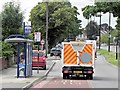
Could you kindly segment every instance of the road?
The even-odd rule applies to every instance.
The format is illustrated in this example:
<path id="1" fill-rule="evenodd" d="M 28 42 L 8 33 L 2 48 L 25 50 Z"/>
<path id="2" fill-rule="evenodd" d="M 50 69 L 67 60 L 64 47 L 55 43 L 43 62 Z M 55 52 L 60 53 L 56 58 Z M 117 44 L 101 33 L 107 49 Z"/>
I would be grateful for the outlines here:
<path id="1" fill-rule="evenodd" d="M 51 72 L 49 73 L 47 77 L 43 79 L 40 83 L 32 87 L 33 88 L 90 88 L 91 87 L 87 81 L 85 80 L 64 80 L 62 79 L 62 75 L 61 71 L 62 67 L 61 68 L 62 65 L 61 60 L 57 60 L 56 63 L 56 64 L 53 68 Z"/>
<path id="2" fill-rule="evenodd" d="M 48 76 L 44 78 L 32 87 L 30 88 L 87 88 L 87 90 L 91 89 L 92 88 L 118 88 L 118 68 L 109 64 L 110 63 L 107 63 L 103 56 L 99 55 L 98 56 L 98 57 L 96 61 L 95 71 L 94 75 L 94 79 L 92 80 L 79 80 L 71 79 L 65 80 L 67 79 L 62 79 L 62 72 L 61 74 L 62 65 L 61 60 L 53 60 L 57 62 L 56 63 L 52 70 L 51 71 L 48 75 Z"/>
<path id="3" fill-rule="evenodd" d="M 95 67 L 94 80 L 90 80 L 89 82 L 91 83 L 93 89 L 94 88 L 118 88 L 118 68 L 108 63 L 102 55 L 98 55 L 98 58 L 97 58 Z"/>

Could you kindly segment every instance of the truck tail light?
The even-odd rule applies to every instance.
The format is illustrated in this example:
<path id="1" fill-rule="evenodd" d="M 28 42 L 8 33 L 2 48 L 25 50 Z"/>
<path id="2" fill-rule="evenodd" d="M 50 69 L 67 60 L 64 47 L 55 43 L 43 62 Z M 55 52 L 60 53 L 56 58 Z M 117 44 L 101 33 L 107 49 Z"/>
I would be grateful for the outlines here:
<path id="1" fill-rule="evenodd" d="M 68 70 L 65 70 L 64 73 L 68 73 Z"/>
<path id="2" fill-rule="evenodd" d="M 72 71 L 65 70 L 64 73 L 72 73 Z"/>
<path id="3" fill-rule="evenodd" d="M 88 71 L 88 73 L 92 73 L 92 71 Z"/>

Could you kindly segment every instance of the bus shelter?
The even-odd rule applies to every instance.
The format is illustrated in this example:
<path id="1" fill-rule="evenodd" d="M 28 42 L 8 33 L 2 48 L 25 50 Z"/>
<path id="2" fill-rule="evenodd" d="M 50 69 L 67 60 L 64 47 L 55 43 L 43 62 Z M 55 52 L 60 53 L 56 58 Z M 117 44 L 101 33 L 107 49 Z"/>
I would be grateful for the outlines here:
<path id="1" fill-rule="evenodd" d="M 25 78 L 31 76 L 32 76 L 32 44 L 33 40 L 32 40 L 28 37 L 24 35 L 10 35 L 6 40 L 5 38 L 5 42 L 12 43 L 10 44 L 15 43 L 17 44 L 17 78 Z"/>

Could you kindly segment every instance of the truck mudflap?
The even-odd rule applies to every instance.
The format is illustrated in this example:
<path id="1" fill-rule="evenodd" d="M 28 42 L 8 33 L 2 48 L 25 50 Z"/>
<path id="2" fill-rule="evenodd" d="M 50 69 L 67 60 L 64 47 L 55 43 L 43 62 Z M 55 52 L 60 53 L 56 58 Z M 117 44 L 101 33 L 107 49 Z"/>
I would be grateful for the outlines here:
<path id="1" fill-rule="evenodd" d="M 75 77 L 76 79 L 76 77 L 79 78 L 84 77 L 84 78 L 92 80 L 93 79 L 93 75 L 94 71 L 93 72 L 93 67 L 89 67 L 75 66 L 65 66 L 62 68 L 63 78 L 63 79 L 67 79 Z"/>

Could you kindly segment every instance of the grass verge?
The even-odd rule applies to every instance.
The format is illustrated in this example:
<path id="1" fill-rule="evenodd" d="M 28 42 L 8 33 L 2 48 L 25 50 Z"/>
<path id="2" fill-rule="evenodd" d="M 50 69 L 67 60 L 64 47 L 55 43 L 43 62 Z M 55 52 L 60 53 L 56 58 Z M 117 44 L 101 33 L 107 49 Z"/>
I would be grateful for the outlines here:
<path id="1" fill-rule="evenodd" d="M 101 49 L 99 50 L 98 48 L 97 52 L 101 54 L 105 57 L 108 62 L 116 66 L 118 66 L 118 60 L 116 60 L 116 56 L 115 52 L 109 52 L 106 50 Z"/>

